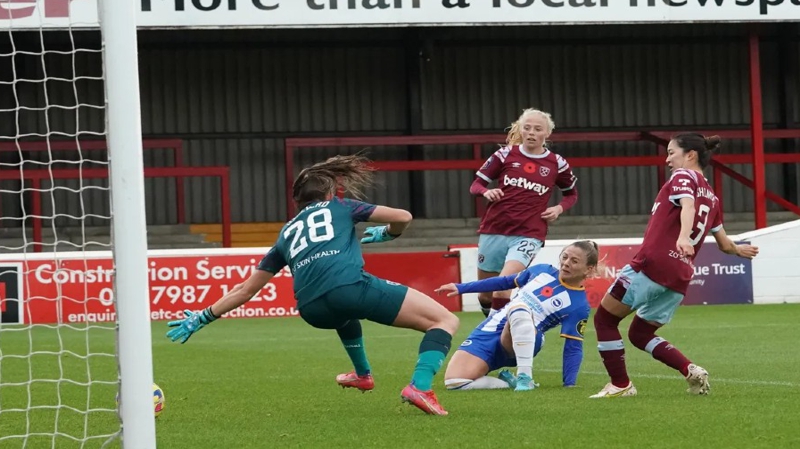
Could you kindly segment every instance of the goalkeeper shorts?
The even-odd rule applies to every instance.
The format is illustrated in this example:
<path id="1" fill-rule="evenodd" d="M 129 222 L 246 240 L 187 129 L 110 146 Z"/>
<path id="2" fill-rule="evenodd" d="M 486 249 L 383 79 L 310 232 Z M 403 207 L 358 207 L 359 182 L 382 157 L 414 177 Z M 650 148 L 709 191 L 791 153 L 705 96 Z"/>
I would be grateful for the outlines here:
<path id="1" fill-rule="evenodd" d="M 392 325 L 397 317 L 408 290 L 407 286 L 378 278 L 368 273 L 363 273 L 361 280 L 355 283 L 336 287 L 310 302 L 300 306 L 299 312 L 302 318 L 313 327 L 324 329 L 337 329 L 343 326 L 349 321 L 355 319 L 364 319 L 386 325 Z"/>

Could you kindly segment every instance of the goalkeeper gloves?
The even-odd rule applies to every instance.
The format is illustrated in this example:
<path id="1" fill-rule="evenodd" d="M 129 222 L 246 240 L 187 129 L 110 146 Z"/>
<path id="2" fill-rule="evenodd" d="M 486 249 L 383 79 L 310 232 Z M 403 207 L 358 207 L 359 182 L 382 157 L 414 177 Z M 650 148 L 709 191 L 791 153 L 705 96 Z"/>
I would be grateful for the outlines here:
<path id="1" fill-rule="evenodd" d="M 388 226 L 378 226 L 374 227 L 367 227 L 363 234 L 366 236 L 361 239 L 361 243 L 378 243 L 383 242 L 390 241 L 398 237 L 388 233 Z"/>
<path id="2" fill-rule="evenodd" d="M 201 311 L 195 312 L 188 310 L 184 311 L 185 318 L 181 320 L 170 321 L 167 326 L 175 328 L 167 332 L 167 337 L 174 341 L 180 340 L 181 344 L 185 343 L 193 334 L 212 322 L 218 318 L 211 312 L 211 306 Z"/>

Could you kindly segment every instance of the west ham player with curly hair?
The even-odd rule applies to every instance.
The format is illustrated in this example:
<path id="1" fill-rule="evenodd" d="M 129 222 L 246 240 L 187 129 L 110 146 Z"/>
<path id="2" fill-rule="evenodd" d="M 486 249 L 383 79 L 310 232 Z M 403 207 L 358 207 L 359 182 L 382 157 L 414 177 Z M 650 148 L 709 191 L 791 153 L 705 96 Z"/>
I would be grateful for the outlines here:
<path id="1" fill-rule="evenodd" d="M 574 205 L 578 200 L 577 180 L 566 160 L 548 149 L 545 143 L 555 126 L 550 114 L 536 109 L 526 109 L 512 126 L 508 134 L 506 145 L 495 152 L 478 171 L 470 189 L 470 194 L 483 196 L 490 202 L 479 228 L 478 263 L 478 279 L 513 275 L 524 270 L 530 263 L 544 244 L 549 224 Z M 484 315 L 489 316 L 507 304 L 510 297 L 510 291 L 479 293 L 479 299 Z M 564 196 L 557 206 L 547 207 L 554 188 L 559 188 Z M 497 188 L 487 188 L 492 181 L 497 181 Z"/>
<path id="2" fill-rule="evenodd" d="M 700 395 L 709 394 L 708 371 L 692 362 L 674 346 L 655 334 L 658 329 L 669 322 L 683 298 L 694 272 L 693 261 L 710 230 L 720 250 L 728 254 L 750 259 L 758 255 L 758 248 L 750 245 L 736 245 L 723 230 L 721 204 L 703 174 L 703 170 L 710 163 L 712 152 L 719 148 L 720 140 L 718 136 L 707 137 L 693 133 L 683 133 L 674 137 L 668 145 L 666 162 L 673 172 L 671 178 L 661 189 L 656 198 L 640 250 L 629 264 L 622 269 L 602 300 L 594 319 L 599 351 L 611 381 L 591 398 L 607 398 L 635 396 L 637 391 L 627 374 L 624 355 L 624 345 L 618 327 L 621 320 L 636 310 L 628 334 L 629 340 L 637 348 L 651 354 L 653 358 L 680 372 L 689 384 L 688 392 Z"/>

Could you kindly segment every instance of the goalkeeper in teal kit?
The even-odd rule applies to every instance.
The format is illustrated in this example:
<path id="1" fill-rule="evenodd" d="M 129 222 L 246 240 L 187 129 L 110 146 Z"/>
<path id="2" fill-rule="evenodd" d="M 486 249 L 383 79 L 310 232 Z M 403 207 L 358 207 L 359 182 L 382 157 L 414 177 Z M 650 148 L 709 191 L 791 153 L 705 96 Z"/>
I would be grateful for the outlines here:
<path id="1" fill-rule="evenodd" d="M 173 341 L 186 342 L 190 336 L 222 315 L 249 301 L 275 274 L 288 265 L 294 278 L 294 291 L 300 316 L 309 324 L 320 329 L 335 329 L 354 366 L 354 371 L 336 376 L 339 385 L 365 391 L 375 388 L 364 347 L 360 320 L 365 319 L 385 325 L 414 329 L 425 333 L 419 348 L 419 356 L 410 384 L 401 391 L 401 399 L 432 415 L 447 415 L 432 390 L 433 379 L 450 350 L 452 337 L 459 326 L 458 318 L 429 296 L 406 286 L 375 277 L 363 270 L 363 258 L 354 225 L 363 221 L 383 222 L 389 225 L 367 228 L 360 243 L 377 243 L 395 239 L 406 229 L 412 218 L 408 211 L 335 197 L 339 185 L 357 195 L 371 182 L 372 172 L 364 158 L 357 156 L 337 156 L 303 170 L 294 182 L 293 197 L 300 212 L 283 227 L 275 245 L 264 257 L 251 277 L 206 309 L 196 312 L 186 311 L 185 319 L 170 322 L 168 336 Z"/>

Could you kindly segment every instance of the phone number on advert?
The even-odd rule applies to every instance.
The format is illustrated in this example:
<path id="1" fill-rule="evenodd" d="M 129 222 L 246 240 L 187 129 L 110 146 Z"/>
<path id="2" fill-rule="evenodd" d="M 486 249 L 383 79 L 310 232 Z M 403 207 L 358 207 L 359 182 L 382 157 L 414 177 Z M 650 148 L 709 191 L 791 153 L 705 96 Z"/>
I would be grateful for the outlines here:
<path id="1" fill-rule="evenodd" d="M 216 300 L 229 293 L 232 288 L 227 284 L 217 285 L 151 286 L 150 291 L 151 303 L 155 305 L 168 303 L 173 304 L 180 302 L 186 304 L 203 303 L 208 297 L 210 292 L 214 289 L 214 293 L 210 299 Z M 254 296 L 250 301 L 275 301 L 277 298 L 277 290 L 274 284 L 269 283 L 262 289 L 260 293 Z M 110 288 L 102 288 L 99 293 L 98 298 L 103 305 L 110 306 L 114 304 L 114 291 Z"/>

